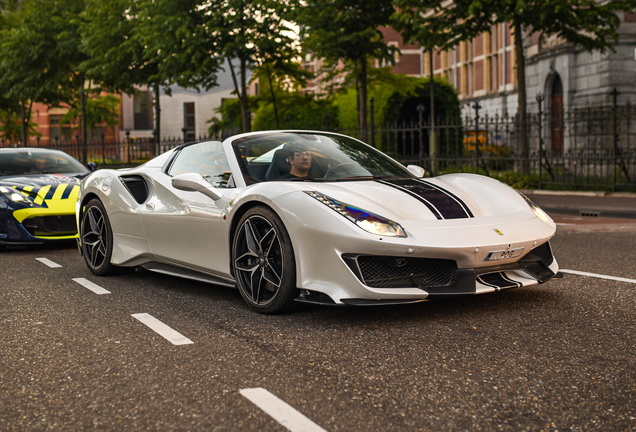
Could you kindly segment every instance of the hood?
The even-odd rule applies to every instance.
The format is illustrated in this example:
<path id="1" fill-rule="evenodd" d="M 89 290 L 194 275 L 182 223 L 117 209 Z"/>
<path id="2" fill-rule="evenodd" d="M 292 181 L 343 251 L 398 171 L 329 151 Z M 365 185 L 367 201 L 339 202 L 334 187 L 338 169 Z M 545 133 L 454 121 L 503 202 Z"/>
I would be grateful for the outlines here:
<path id="1" fill-rule="evenodd" d="M 476 218 L 511 215 L 525 212 L 532 216 L 531 209 L 522 197 L 513 188 L 487 177 L 468 174 L 454 174 L 427 179 L 407 179 L 364 181 L 357 181 L 312 185 L 314 189 L 344 203 L 396 220 L 409 221 L 451 220 L 455 222 L 467 221 Z"/>
<path id="2" fill-rule="evenodd" d="M 76 174 L 37 174 L 10 176 L 0 177 L 0 184 L 11 187 L 18 186 L 25 186 L 40 187 L 48 185 L 71 184 L 79 184 L 82 178 L 90 173 L 78 173 Z"/>
<path id="3" fill-rule="evenodd" d="M 0 178 L 0 185 L 18 190 L 28 196 L 32 203 L 28 207 L 28 209 L 18 210 L 25 215 L 14 214 L 20 221 L 27 216 L 32 215 L 34 206 L 41 208 L 45 208 L 65 214 L 74 210 L 74 204 L 77 199 L 80 187 L 80 181 L 88 173 L 79 173 L 77 174 L 42 174 L 24 175 L 5 177 Z"/>

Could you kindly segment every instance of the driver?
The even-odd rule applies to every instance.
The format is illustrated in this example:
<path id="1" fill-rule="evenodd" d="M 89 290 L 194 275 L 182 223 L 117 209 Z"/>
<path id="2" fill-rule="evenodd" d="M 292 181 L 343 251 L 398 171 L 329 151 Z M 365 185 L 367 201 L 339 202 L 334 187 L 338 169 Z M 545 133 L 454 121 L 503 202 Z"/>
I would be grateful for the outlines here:
<path id="1" fill-rule="evenodd" d="M 280 177 L 280 179 L 301 178 L 306 178 L 311 177 L 310 174 L 312 159 L 312 155 L 308 148 L 300 144 L 295 143 L 286 147 L 289 151 L 288 161 L 291 167 L 290 172 Z"/>

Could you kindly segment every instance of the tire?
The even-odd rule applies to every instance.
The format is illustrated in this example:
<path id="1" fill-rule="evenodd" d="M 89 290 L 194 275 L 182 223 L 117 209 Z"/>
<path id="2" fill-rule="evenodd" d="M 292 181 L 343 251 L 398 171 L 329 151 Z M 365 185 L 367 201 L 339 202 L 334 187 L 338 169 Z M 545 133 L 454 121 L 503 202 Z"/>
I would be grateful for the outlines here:
<path id="1" fill-rule="evenodd" d="M 281 220 L 271 209 L 259 206 L 251 209 L 240 219 L 233 241 L 232 258 L 236 280 L 242 297 L 251 308 L 260 313 L 269 314 L 281 313 L 291 310 L 295 304 L 294 299 L 300 294 L 296 286 L 296 270 L 294 253 L 290 238 Z"/>
<path id="2" fill-rule="evenodd" d="M 102 203 L 97 199 L 93 199 L 86 205 L 82 219 L 80 237 L 82 246 L 82 254 L 86 264 L 93 274 L 103 276 L 116 273 L 116 267 L 111 264 L 112 251 L 113 245 L 113 237 L 111 225 L 106 211 Z"/>

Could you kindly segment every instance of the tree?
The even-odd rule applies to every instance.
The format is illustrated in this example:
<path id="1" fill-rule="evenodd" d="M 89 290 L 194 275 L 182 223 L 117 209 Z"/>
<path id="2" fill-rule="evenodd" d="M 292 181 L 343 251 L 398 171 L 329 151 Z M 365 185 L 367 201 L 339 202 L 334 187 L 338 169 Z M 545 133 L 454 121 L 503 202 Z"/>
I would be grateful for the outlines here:
<path id="1" fill-rule="evenodd" d="M 102 91 L 127 93 L 131 95 L 135 93 L 135 86 L 147 85 L 153 90 L 155 115 L 154 128 L 156 141 L 161 139 L 160 117 L 160 86 L 168 86 L 168 80 L 160 75 L 158 62 L 146 60 L 147 46 L 144 40 L 148 37 L 146 32 L 141 34 L 142 8 L 145 3 L 128 0 L 87 0 L 87 6 L 82 15 L 82 23 L 81 28 L 83 49 L 88 55 L 82 66 L 93 78 Z"/>
<path id="2" fill-rule="evenodd" d="M 336 68 L 340 61 L 351 66 L 351 70 L 357 78 L 360 134 L 362 140 L 366 140 L 367 122 L 367 63 L 370 58 L 384 60 L 394 63 L 395 48 L 387 45 L 383 40 L 379 27 L 388 25 L 394 10 L 392 2 L 384 0 L 313 0 L 299 8 L 295 18 L 302 28 L 301 36 L 305 50 L 314 56 L 326 60 L 327 67 Z"/>
<path id="3" fill-rule="evenodd" d="M 44 0 L 30 0 L 21 2 L 16 8 L 3 10 L 3 24 L 0 30 L 0 91 L 20 115 L 21 141 L 23 145 L 27 144 L 30 127 L 31 109 L 34 102 L 40 102 L 54 105 L 63 100 L 64 96 L 60 89 L 61 81 L 59 60 L 57 55 L 56 30 L 50 19 L 55 10 L 55 3 Z"/>
<path id="4" fill-rule="evenodd" d="M 143 29 L 147 29 L 149 37 L 145 39 L 151 57 L 145 58 L 158 60 L 164 76 L 173 77 L 178 84 L 185 87 L 206 88 L 216 85 L 216 71 L 225 66 L 231 73 L 236 94 L 240 102 L 243 131 L 250 130 L 250 113 L 247 89 L 250 69 L 273 59 L 269 53 L 284 52 L 291 44 L 291 26 L 282 19 L 289 7 L 289 1 L 263 0 L 182 0 L 139 0 L 144 6 Z"/>
<path id="5" fill-rule="evenodd" d="M 166 94 L 170 95 L 170 85 L 175 83 L 183 87 L 208 89 L 217 86 L 217 74 L 221 67 L 222 60 L 219 56 L 218 39 L 209 21 L 214 23 L 212 2 L 202 2 L 202 0 L 138 0 L 139 13 L 133 38 L 144 48 L 139 70 L 148 74 L 147 79 L 152 83 L 156 93 L 155 101 L 159 101 L 159 85 L 163 86 Z M 156 119 L 160 112 L 156 109 Z"/>
<path id="6" fill-rule="evenodd" d="M 621 11 L 632 11 L 636 4 L 635 0 L 609 0 L 600 2 L 595 0 L 457 0 L 450 4 L 443 0 L 394 0 L 399 10 L 394 16 L 395 27 L 402 31 L 407 40 L 416 41 L 423 46 L 431 46 L 431 40 L 435 41 L 433 45 L 446 49 L 454 47 L 461 41 L 471 39 L 483 32 L 488 32 L 493 24 L 502 23 L 509 23 L 515 37 L 515 49 L 517 61 L 516 69 L 518 88 L 519 139 L 524 158 L 529 155 L 527 119 L 527 102 L 525 76 L 525 55 L 523 47 L 523 31 L 540 32 L 545 36 L 557 35 L 569 43 L 589 51 L 598 50 L 602 52 L 613 49 L 612 43 L 618 39 L 617 30 L 620 22 L 616 12 Z M 524 172 L 529 173 L 529 163 L 524 164 Z"/>
<path id="7" fill-rule="evenodd" d="M 53 3 L 54 7 L 53 13 L 49 18 L 55 29 L 56 53 L 60 70 L 60 88 L 67 93 L 65 102 L 78 107 L 80 116 L 80 131 L 82 147 L 82 162 L 87 164 L 88 128 L 86 107 L 91 93 L 97 90 L 93 88 L 90 70 L 85 66 L 91 56 L 83 47 L 83 37 L 81 31 L 84 23 L 83 12 L 86 7 L 86 0 L 47 0 Z"/>
<path id="8" fill-rule="evenodd" d="M 82 109 L 82 107 L 79 100 L 75 100 L 70 106 L 69 111 L 63 116 L 62 123 L 76 124 L 77 120 L 81 118 L 83 112 L 85 116 L 85 122 L 87 126 L 92 128 L 95 124 L 102 123 L 109 127 L 113 127 L 119 125 L 119 106 L 121 102 L 120 98 L 110 94 L 106 95 L 99 95 L 88 98 Z"/>
<path id="9" fill-rule="evenodd" d="M 287 54 L 279 55 L 279 53 L 272 53 L 271 61 L 265 61 L 256 69 L 251 80 L 258 79 L 260 84 L 260 98 L 264 104 L 267 97 L 269 98 L 274 115 L 275 126 L 276 130 L 281 128 L 279 103 L 278 99 L 281 97 L 285 98 L 294 92 L 298 92 L 305 86 L 307 81 L 314 74 L 303 69 L 300 64 L 296 63 L 291 55 Z"/>

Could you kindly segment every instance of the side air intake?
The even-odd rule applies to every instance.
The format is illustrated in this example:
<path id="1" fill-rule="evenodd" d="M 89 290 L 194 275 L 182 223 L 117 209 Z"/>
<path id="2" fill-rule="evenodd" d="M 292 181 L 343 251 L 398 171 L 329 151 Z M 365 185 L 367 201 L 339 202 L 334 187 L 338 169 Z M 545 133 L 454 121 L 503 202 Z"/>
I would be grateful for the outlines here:
<path id="1" fill-rule="evenodd" d="M 132 175 L 130 176 L 124 176 L 120 177 L 122 182 L 133 197 L 137 203 L 142 204 L 147 200 L 149 194 L 147 185 L 145 180 L 142 176 L 136 175 Z"/>

